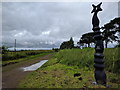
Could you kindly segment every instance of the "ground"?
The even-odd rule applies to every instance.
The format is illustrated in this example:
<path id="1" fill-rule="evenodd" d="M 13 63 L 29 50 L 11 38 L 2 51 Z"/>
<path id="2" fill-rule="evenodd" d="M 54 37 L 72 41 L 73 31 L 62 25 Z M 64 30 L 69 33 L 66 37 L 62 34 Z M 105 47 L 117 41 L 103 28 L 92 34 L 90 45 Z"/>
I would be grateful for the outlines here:
<path id="1" fill-rule="evenodd" d="M 58 52 L 39 58 L 31 60 L 27 59 L 27 61 L 24 61 L 3 67 L 3 88 L 7 87 L 8 88 L 12 87 L 15 88 L 106 88 L 105 86 L 101 85 L 94 85 L 93 82 L 95 81 L 94 74 L 94 66 L 93 68 L 94 60 L 94 49 L 90 48 L 85 48 L 87 49 L 71 49 L 61 50 Z M 119 61 L 120 60 L 117 54 L 118 54 L 118 49 L 116 48 L 112 48 L 114 49 L 105 49 L 104 56 L 105 56 L 104 61 L 105 59 L 105 64 L 106 66 L 105 71 L 107 75 L 107 84 L 112 86 L 110 87 L 112 88 L 120 88 L 119 66 L 118 60 Z M 39 62 L 41 60 L 45 60 L 43 59 L 48 59 L 50 60 L 46 63 L 40 68 L 34 71 L 30 72 L 24 72 L 19 68 L 26 66 Z M 51 57 L 52 55 L 52 59 Z"/>
<path id="2" fill-rule="evenodd" d="M 25 61 L 14 64 L 9 65 L 4 67 L 2 67 L 2 88 L 16 88 L 19 83 L 20 80 L 24 79 L 24 77 L 30 73 L 32 72 L 24 72 L 19 68 L 24 67 L 31 65 L 40 61 L 43 60 L 49 59 L 52 55 L 53 54 L 49 54 L 47 55 L 46 55 L 42 57 L 38 58 L 35 60 L 30 60 L 32 61 L 28 60 L 30 61 Z"/>

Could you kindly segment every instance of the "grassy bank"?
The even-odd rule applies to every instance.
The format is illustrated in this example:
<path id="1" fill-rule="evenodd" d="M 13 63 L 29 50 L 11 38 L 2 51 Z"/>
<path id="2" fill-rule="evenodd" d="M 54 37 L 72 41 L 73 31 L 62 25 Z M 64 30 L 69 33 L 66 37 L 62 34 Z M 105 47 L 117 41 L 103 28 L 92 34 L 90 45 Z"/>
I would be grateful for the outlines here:
<path id="1" fill-rule="evenodd" d="M 6 51 L 6 52 L 2 54 L 2 59 L 3 61 L 12 60 L 18 59 L 30 56 L 39 54 L 44 53 L 52 52 L 52 50 L 28 50 L 24 51 L 15 51 L 17 52 L 11 51 Z"/>
<path id="2" fill-rule="evenodd" d="M 77 66 L 79 68 L 86 68 L 86 67 L 90 69 L 91 69 L 95 68 L 93 67 L 94 61 L 94 52 L 95 52 L 93 48 L 86 48 L 84 49 L 70 49 L 62 50 L 55 55 L 53 59 L 54 60 L 49 61 L 45 66 L 51 65 L 53 63 L 59 63 L 64 64 L 70 66 Z M 120 67 L 119 69 L 120 63 L 120 59 L 119 54 L 120 48 L 108 48 L 104 50 L 104 57 L 105 67 L 106 65 L 105 69 L 110 72 L 119 73 L 120 73 Z"/>
<path id="3" fill-rule="evenodd" d="M 94 70 L 93 66 L 94 62 L 94 58 L 93 53 L 94 55 L 94 49 L 90 48 L 85 48 L 87 49 L 70 49 L 62 50 L 55 54 L 54 57 L 45 64 L 40 68 L 37 70 L 33 72 L 23 80 L 21 82 L 18 87 L 31 88 L 31 87 L 34 88 L 105 88 L 104 86 L 100 85 L 94 85 L 91 83 L 95 81 L 94 76 Z M 119 48 L 116 48 L 112 49 L 105 49 L 104 56 L 105 54 L 105 60 L 107 79 L 107 84 L 112 85 L 112 88 L 116 88 L 120 87 L 120 78 L 118 77 L 119 75 L 119 68 L 115 65 L 119 65 L 120 64 L 116 63 L 120 61 L 120 59 L 118 56 L 118 52 Z M 79 74 L 79 76 L 74 77 L 75 74 Z"/>
<path id="4" fill-rule="evenodd" d="M 29 51 L 24 51 L 10 52 L 10 51 L 2 55 L 2 64 L 3 66 L 8 64 L 12 64 L 13 62 L 13 64 L 16 63 L 27 60 L 33 59 L 39 57 L 41 57 L 48 54 L 54 52 L 51 50 L 31 50 Z"/>

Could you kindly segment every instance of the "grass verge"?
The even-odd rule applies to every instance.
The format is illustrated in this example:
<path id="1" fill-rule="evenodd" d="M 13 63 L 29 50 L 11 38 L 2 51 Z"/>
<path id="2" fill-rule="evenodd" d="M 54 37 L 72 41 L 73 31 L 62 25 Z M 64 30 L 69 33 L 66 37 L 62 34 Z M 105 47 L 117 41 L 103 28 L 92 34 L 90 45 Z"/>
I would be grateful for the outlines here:
<path id="1" fill-rule="evenodd" d="M 19 59 L 14 60 L 2 61 L 2 64 L 6 64 L 9 63 L 14 62 L 18 63 L 19 62 L 28 60 L 38 58 L 36 57 L 41 57 L 50 53 L 41 53 L 43 54 L 39 54 L 27 57 Z"/>
<path id="2" fill-rule="evenodd" d="M 46 63 L 40 68 L 38 70 L 34 71 L 22 80 L 21 81 L 18 87 L 21 88 L 105 88 L 105 86 L 99 85 L 94 85 L 91 83 L 95 81 L 94 76 L 93 62 L 94 58 L 93 56 L 94 52 L 94 49 L 90 48 L 86 48 L 88 49 L 81 49 L 83 50 L 78 49 L 74 49 L 62 50 L 59 52 L 55 54 L 55 56 Z M 110 88 L 120 88 L 120 80 L 119 73 L 113 73 L 113 71 L 109 71 L 109 69 L 112 70 L 114 70 L 113 67 L 108 69 L 108 66 L 106 70 L 107 78 L 107 84 L 113 86 Z M 112 55 L 114 54 L 112 53 L 117 53 L 117 50 L 119 49 L 108 49 L 107 51 L 106 49 L 104 53 L 106 58 L 105 59 L 106 64 L 109 62 L 110 58 L 115 57 L 114 60 L 113 59 L 111 63 L 108 63 L 110 65 L 114 62 L 118 61 L 120 59 L 116 56 L 117 54 Z M 79 76 L 74 77 L 75 74 L 79 74 Z M 110 53 L 108 52 L 113 51 Z M 109 58 L 108 56 L 109 53 Z"/>

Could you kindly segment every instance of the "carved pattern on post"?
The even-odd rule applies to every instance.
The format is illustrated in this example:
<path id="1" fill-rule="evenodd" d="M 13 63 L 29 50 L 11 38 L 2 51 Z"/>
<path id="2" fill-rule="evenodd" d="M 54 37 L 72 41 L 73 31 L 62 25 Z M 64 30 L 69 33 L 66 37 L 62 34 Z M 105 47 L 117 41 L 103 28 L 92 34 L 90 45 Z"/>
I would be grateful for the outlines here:
<path id="1" fill-rule="evenodd" d="M 94 38 L 96 43 L 95 47 L 94 62 L 95 64 L 94 65 L 95 69 L 94 74 L 97 84 L 107 85 L 106 84 L 106 75 L 104 71 L 104 57 L 103 53 L 104 49 L 102 37 L 99 26 L 99 20 L 97 15 L 99 11 L 102 11 L 101 7 L 100 7 L 102 3 L 98 4 L 96 7 L 93 3 L 92 7 L 93 5 L 93 9 L 91 13 L 94 13 L 92 20 L 93 30 L 95 34 Z"/>

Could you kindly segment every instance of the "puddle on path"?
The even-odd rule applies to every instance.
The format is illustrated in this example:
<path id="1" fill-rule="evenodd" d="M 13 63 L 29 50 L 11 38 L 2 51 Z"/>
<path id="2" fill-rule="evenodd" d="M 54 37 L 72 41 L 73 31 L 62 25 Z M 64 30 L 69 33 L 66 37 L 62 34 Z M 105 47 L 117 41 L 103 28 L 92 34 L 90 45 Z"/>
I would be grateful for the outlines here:
<path id="1" fill-rule="evenodd" d="M 27 67 L 23 67 L 23 69 L 22 67 L 23 71 L 35 71 L 36 70 L 48 61 L 49 60 L 43 60 L 37 63 Z"/>

